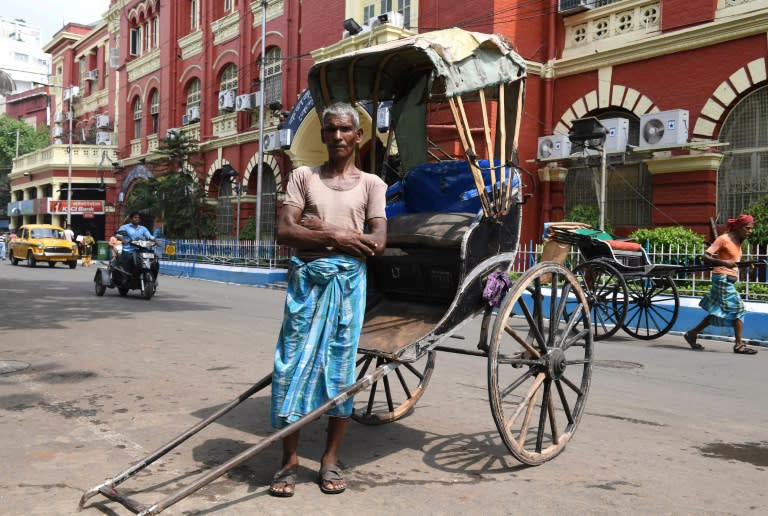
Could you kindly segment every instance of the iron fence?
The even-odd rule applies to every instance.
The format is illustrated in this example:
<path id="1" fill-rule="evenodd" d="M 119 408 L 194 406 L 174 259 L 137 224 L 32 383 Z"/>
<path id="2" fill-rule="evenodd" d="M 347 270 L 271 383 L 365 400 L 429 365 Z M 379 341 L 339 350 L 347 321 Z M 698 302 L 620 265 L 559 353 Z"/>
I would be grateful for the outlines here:
<path id="1" fill-rule="evenodd" d="M 200 263 L 247 267 L 270 268 L 287 268 L 291 255 L 291 249 L 272 241 L 232 240 L 170 240 L 159 242 L 158 249 L 161 259 L 189 263 Z"/>
<path id="2" fill-rule="evenodd" d="M 744 300 L 768 302 L 768 251 L 753 246 L 745 246 L 742 257 L 742 261 L 763 262 L 748 268 L 741 268 L 740 273 L 740 282 L 736 285 Z M 696 247 L 680 246 L 649 246 L 646 242 L 645 249 L 651 264 L 668 264 L 686 266 L 694 266 L 704 264 L 701 259 L 705 246 Z M 701 296 L 707 293 L 710 287 L 710 271 L 700 271 L 674 275 L 675 282 L 681 295 Z M 521 245 L 513 267 L 513 272 L 521 273 L 541 261 L 543 246 L 532 241 Z M 571 270 L 581 262 L 582 258 L 576 248 L 572 246 L 564 258 L 564 264 Z"/>

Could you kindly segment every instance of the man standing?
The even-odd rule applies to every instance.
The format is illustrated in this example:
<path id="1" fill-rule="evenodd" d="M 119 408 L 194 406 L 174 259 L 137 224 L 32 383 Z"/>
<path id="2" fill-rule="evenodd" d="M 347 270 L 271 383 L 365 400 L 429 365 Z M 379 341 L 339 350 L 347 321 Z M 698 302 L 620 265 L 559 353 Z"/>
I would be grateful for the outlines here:
<path id="1" fill-rule="evenodd" d="M 704 263 L 714 266 L 711 277 L 711 290 L 698 304 L 709 313 L 700 323 L 683 335 L 690 348 L 703 351 L 704 347 L 696 342 L 700 332 L 710 324 L 717 326 L 733 326 L 735 341 L 733 352 L 739 354 L 756 354 L 757 350 L 747 347 L 742 341 L 743 319 L 746 312 L 740 295 L 735 287 L 739 274 L 737 265 L 742 256 L 741 245 L 747 239 L 754 229 L 754 220 L 751 215 L 743 214 L 728 220 L 728 232 L 719 236 L 703 254 Z"/>
<path id="2" fill-rule="evenodd" d="M 291 173 L 283 208 L 278 216 L 277 241 L 297 249 L 290 268 L 284 318 L 276 349 L 272 388 L 272 426 L 282 428 L 298 420 L 341 392 L 355 381 L 355 357 L 365 310 L 366 284 L 366 258 L 383 252 L 386 245 L 385 183 L 375 175 L 365 173 L 355 167 L 355 149 L 362 137 L 357 110 L 349 104 L 336 103 L 323 110 L 321 137 L 327 148 L 329 160 L 319 168 L 301 167 Z M 347 487 L 337 460 L 337 454 L 351 415 L 353 399 L 330 409 L 325 450 L 321 458 L 319 485 L 324 494 L 342 493 Z M 293 495 L 298 469 L 298 445 L 299 431 L 283 439 L 282 467 L 272 479 L 269 494 L 285 497 Z"/>
<path id="3" fill-rule="evenodd" d="M 74 241 L 75 237 L 75 235 L 69 224 L 67 224 L 64 230 L 64 234 L 66 239 L 70 241 Z"/>

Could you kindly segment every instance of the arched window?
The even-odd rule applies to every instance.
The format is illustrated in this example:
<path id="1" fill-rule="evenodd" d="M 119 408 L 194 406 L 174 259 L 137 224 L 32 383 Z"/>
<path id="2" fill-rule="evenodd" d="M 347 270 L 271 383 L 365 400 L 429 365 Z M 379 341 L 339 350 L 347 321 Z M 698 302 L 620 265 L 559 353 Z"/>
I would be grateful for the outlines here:
<path id="1" fill-rule="evenodd" d="M 266 240 L 269 241 L 274 240 L 275 236 L 276 218 L 276 198 L 277 194 L 276 189 L 275 172 L 266 162 L 263 165 L 262 177 L 261 210 L 261 215 L 260 220 L 261 224 L 260 237 L 262 241 Z M 254 169 L 254 176 L 258 173 L 258 169 Z"/>
<path id="2" fill-rule="evenodd" d="M 237 66 L 233 64 L 228 64 L 223 70 L 220 77 L 220 86 L 219 91 L 233 90 L 237 90 L 238 86 L 238 81 Z"/>
<path id="3" fill-rule="evenodd" d="M 150 134 L 157 134 L 159 130 L 159 94 L 157 89 L 153 89 L 150 95 L 150 111 L 151 117 Z"/>
<path id="4" fill-rule="evenodd" d="M 234 97 L 237 93 L 238 83 L 237 66 L 233 64 L 230 64 L 225 66 L 220 75 L 219 92 L 219 96 L 223 92 L 234 92 L 234 95 L 230 94 L 229 99 L 229 104 L 226 103 L 222 103 L 222 97 L 220 96 L 218 102 L 218 107 L 221 112 L 226 112 L 234 110 Z"/>
<path id="5" fill-rule="evenodd" d="M 142 103 L 141 98 L 137 96 L 134 100 L 133 105 L 134 134 L 133 138 L 136 139 L 141 138 L 142 134 L 141 128 L 142 110 Z"/>
<path id="6" fill-rule="evenodd" d="M 768 128 L 768 86 L 763 86 L 744 97 L 729 113 L 720 131 L 719 140 L 730 144 L 723 151 L 724 156 L 717 174 L 717 208 L 718 220 L 722 222 L 728 218 L 743 212 L 754 201 L 768 194 Z"/>
<path id="7" fill-rule="evenodd" d="M 642 163 L 626 163 L 620 160 L 613 162 L 612 155 L 609 155 L 606 182 L 607 197 L 605 217 L 612 227 L 621 226 L 633 228 L 651 226 L 651 211 L 652 179 L 646 165 Z M 565 184 L 565 204 L 564 208 L 566 213 L 578 205 L 592 206 L 599 210 L 598 197 L 600 182 L 600 165 L 590 166 L 583 162 L 574 161 L 568 172 Z M 639 142 L 639 118 L 630 112 L 617 110 L 600 113 L 597 119 L 625 118 L 629 120 L 628 144 L 637 146 Z"/>
<path id="8" fill-rule="evenodd" d="M 265 83 L 263 88 L 265 105 L 267 105 L 273 102 L 281 102 L 282 98 L 282 64 L 281 49 L 278 47 L 272 47 L 266 51 L 266 56 L 264 66 L 264 73 Z"/>
<path id="9" fill-rule="evenodd" d="M 187 87 L 186 94 L 186 106 L 188 109 L 192 107 L 200 108 L 200 100 L 201 84 L 199 79 L 195 78 L 190 81 Z"/>

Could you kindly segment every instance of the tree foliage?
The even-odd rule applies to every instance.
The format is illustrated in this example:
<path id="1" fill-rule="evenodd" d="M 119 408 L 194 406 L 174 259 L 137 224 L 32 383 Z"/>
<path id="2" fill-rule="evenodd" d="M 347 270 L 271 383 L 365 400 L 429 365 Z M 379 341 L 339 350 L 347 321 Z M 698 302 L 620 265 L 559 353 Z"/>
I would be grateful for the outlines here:
<path id="1" fill-rule="evenodd" d="M 215 233 L 215 218 L 206 202 L 205 190 L 196 179 L 202 162 L 196 141 L 192 140 L 182 133 L 178 133 L 162 141 L 156 152 L 160 156 L 147 164 L 155 172 L 155 177 L 134 187 L 126 204 L 126 212 L 138 211 L 148 217 L 161 219 L 164 223 L 163 233 L 165 237 L 176 239 L 205 238 Z"/>
<path id="2" fill-rule="evenodd" d="M 755 221 L 755 227 L 749 241 L 754 244 L 762 246 L 768 246 L 768 194 L 751 203 L 745 211 L 754 217 Z"/>
<path id="3" fill-rule="evenodd" d="M 18 152 L 19 156 L 26 154 L 47 146 L 49 141 L 48 127 L 33 128 L 26 123 L 9 117 L 5 114 L 0 114 L 0 214 L 5 214 L 7 205 L 10 201 L 10 188 L 9 175 L 11 171 L 13 160 L 16 156 L 17 134 L 18 130 Z"/>
<path id="4" fill-rule="evenodd" d="M 583 204 L 578 204 L 566 213 L 564 220 L 570 222 L 579 222 L 587 224 L 595 228 L 599 228 L 599 211 L 597 207 Z M 610 234 L 612 231 L 612 227 L 607 218 L 604 222 L 604 230 Z"/>

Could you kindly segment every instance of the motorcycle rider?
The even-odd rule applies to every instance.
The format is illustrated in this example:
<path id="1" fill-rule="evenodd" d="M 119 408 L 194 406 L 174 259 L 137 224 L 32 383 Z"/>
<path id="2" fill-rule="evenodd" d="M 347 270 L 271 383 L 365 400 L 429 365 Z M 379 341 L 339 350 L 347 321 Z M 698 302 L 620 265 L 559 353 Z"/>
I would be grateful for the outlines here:
<path id="1" fill-rule="evenodd" d="M 148 229 L 144 226 L 140 225 L 140 213 L 135 211 L 129 215 L 128 222 L 120 227 L 116 233 L 118 240 L 122 241 L 122 251 L 120 255 L 120 268 L 129 275 L 123 281 L 127 281 L 132 273 L 135 262 L 135 252 L 138 249 L 130 243 L 134 240 L 141 239 L 149 240 L 154 242 L 154 238 Z M 153 270 L 153 275 L 157 275 Z"/>

